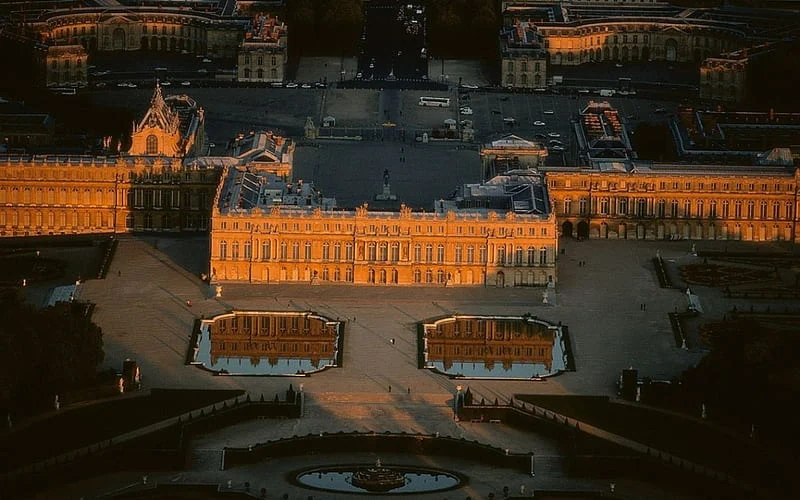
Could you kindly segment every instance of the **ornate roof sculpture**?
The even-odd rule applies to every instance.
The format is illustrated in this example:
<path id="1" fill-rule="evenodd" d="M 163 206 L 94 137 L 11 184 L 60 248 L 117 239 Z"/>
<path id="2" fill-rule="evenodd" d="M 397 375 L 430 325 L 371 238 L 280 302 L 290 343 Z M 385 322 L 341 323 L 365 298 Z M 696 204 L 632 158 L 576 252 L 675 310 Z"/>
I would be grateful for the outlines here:
<path id="1" fill-rule="evenodd" d="M 160 85 L 157 82 L 150 106 L 140 123 L 134 129 L 134 133 L 144 130 L 146 128 L 152 128 L 157 127 L 168 133 L 172 133 L 178 131 L 180 126 L 180 120 L 178 113 L 167 105 L 164 99 Z"/>

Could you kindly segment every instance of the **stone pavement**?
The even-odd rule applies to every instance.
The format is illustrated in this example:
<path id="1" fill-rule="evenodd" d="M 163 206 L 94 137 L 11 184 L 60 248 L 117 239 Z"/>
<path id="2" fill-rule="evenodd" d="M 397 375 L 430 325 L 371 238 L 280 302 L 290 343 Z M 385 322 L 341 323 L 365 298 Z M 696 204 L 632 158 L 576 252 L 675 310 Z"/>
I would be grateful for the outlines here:
<path id="1" fill-rule="evenodd" d="M 687 242 L 586 241 L 561 240 L 566 253 L 560 255 L 557 305 L 541 303 L 541 289 L 367 287 L 292 285 L 225 285 L 222 299 L 211 298 L 210 288 L 197 277 L 206 251 L 203 237 L 150 239 L 122 238 L 107 278 L 82 284 L 81 299 L 96 302 L 95 321 L 103 328 L 107 363 L 118 368 L 126 357 L 135 358 L 141 365 L 145 387 L 240 388 L 269 398 L 301 383 L 306 396 L 305 418 L 297 420 L 247 422 L 200 437 L 192 444 L 191 469 L 179 481 L 220 481 L 227 477 L 255 485 L 267 480 L 262 472 L 289 466 L 291 460 L 216 472 L 220 450 L 225 446 L 251 444 L 284 436 L 344 430 L 435 433 L 478 440 L 495 446 L 552 458 L 546 480 L 561 485 L 580 484 L 572 478 L 565 480 L 559 447 L 548 440 L 500 425 L 455 423 L 452 418 L 452 401 L 457 383 L 470 388 L 477 399 L 506 401 L 516 393 L 615 395 L 615 381 L 622 367 L 635 366 L 642 375 L 669 379 L 700 359 L 702 351 L 676 349 L 666 313 L 687 305 L 681 290 L 659 288 L 650 260 L 659 249 L 664 259 L 685 258 Z M 194 320 L 234 308 L 283 311 L 313 310 L 327 316 L 347 320 L 343 366 L 305 378 L 218 377 L 183 363 Z M 478 314 L 533 314 L 568 326 L 577 369 L 543 381 L 457 381 L 417 368 L 416 323 L 427 318 L 456 312 Z M 520 473 L 509 471 L 498 474 L 521 482 Z M 473 463 L 477 479 L 484 469 Z M 605 480 L 588 482 L 604 488 Z M 647 302 L 647 311 L 640 311 L 641 302 Z M 656 490 L 646 497 L 658 498 Z"/>
<path id="2" fill-rule="evenodd" d="M 216 377 L 183 364 L 194 320 L 202 315 L 209 316 L 232 308 L 285 311 L 310 310 L 347 321 L 343 367 L 302 379 L 308 393 L 387 393 L 389 385 L 404 392 L 410 387 L 413 394 L 454 394 L 456 382 L 417 368 L 416 322 L 435 316 L 456 313 L 491 314 L 519 314 L 530 312 L 552 322 L 562 321 L 568 328 L 578 370 L 543 381 L 460 381 L 486 400 L 503 399 L 517 392 L 599 394 L 615 395 L 614 383 L 621 369 L 632 365 L 653 378 L 669 378 L 699 360 L 702 353 L 675 348 L 667 313 L 687 303 L 680 290 L 659 288 L 649 260 L 658 248 L 666 260 L 686 255 L 685 243 L 615 241 L 561 242 L 567 253 L 560 255 L 557 305 L 542 305 L 540 289 L 368 287 L 291 285 L 225 285 L 222 299 L 210 298 L 210 289 L 198 279 L 196 264 L 186 264 L 191 273 L 182 266 L 180 247 L 186 247 L 188 261 L 201 259 L 205 251 L 201 239 L 173 239 L 154 245 L 138 238 L 122 238 L 107 279 L 85 282 L 80 297 L 96 303 L 95 320 L 105 331 L 106 363 L 117 368 L 128 357 L 139 360 L 147 387 L 199 387 L 242 388 L 256 394 L 284 391 L 289 379 Z M 638 306 L 647 301 L 647 312 Z M 579 259 L 588 263 L 579 268 Z"/>

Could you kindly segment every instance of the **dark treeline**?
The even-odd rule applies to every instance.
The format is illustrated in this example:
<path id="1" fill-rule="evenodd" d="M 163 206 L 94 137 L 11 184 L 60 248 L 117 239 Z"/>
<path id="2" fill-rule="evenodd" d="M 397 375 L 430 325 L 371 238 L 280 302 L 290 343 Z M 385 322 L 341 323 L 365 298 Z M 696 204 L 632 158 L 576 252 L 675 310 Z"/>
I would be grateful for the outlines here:
<path id="1" fill-rule="evenodd" d="M 57 394 L 63 395 L 65 391 L 93 384 L 97 378 L 96 369 L 104 358 L 102 335 L 100 327 L 93 323 L 86 311 L 86 304 L 74 303 L 61 303 L 54 307 L 39 309 L 21 302 L 13 294 L 0 298 L 0 316 L 3 320 L 0 324 L 0 412 L 9 411 L 13 414 L 26 414 L 52 406 Z"/>
<path id="2" fill-rule="evenodd" d="M 432 55 L 436 57 L 462 57 L 467 58 L 494 57 L 497 52 L 497 40 L 501 25 L 499 12 L 500 0 L 427 0 L 427 40 Z M 364 18 L 363 8 L 365 4 L 360 0 L 288 0 L 286 7 L 286 17 L 290 32 L 290 50 L 296 55 L 356 55 Z"/>
<path id="3" fill-rule="evenodd" d="M 363 21 L 362 0 L 288 0 L 286 8 L 287 23 L 289 28 L 290 50 L 297 55 L 355 55 Z"/>

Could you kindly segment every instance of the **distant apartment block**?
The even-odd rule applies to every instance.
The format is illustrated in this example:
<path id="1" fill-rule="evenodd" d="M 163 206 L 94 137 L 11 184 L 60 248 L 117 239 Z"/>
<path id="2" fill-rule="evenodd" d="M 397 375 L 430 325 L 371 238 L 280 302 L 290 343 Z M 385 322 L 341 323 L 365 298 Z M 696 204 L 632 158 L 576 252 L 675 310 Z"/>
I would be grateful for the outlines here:
<path id="1" fill-rule="evenodd" d="M 255 17 L 250 30 L 245 33 L 245 37 L 238 50 L 238 61 L 237 80 L 243 82 L 280 82 L 284 80 L 287 60 L 287 25 L 276 18 L 267 14 L 260 14 Z"/>

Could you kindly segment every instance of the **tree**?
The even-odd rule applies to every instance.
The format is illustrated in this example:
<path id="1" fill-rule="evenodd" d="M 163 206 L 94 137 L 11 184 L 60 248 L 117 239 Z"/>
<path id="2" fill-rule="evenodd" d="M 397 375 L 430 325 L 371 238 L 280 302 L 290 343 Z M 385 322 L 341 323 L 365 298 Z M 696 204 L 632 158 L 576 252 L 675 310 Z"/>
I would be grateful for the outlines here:
<path id="1" fill-rule="evenodd" d="M 63 303 L 44 309 L 37 309 L 14 299 L 0 302 L 0 352 L 0 399 L 20 411 L 35 410 L 50 404 L 56 394 L 95 382 L 97 366 L 104 360 L 102 330 L 92 322 L 85 303 Z"/>
<path id="2" fill-rule="evenodd" d="M 318 26 L 320 33 L 324 36 L 328 46 L 333 46 L 341 50 L 352 52 L 356 46 L 363 21 L 363 13 L 361 0 L 330 0 L 322 11 L 321 22 Z"/>

